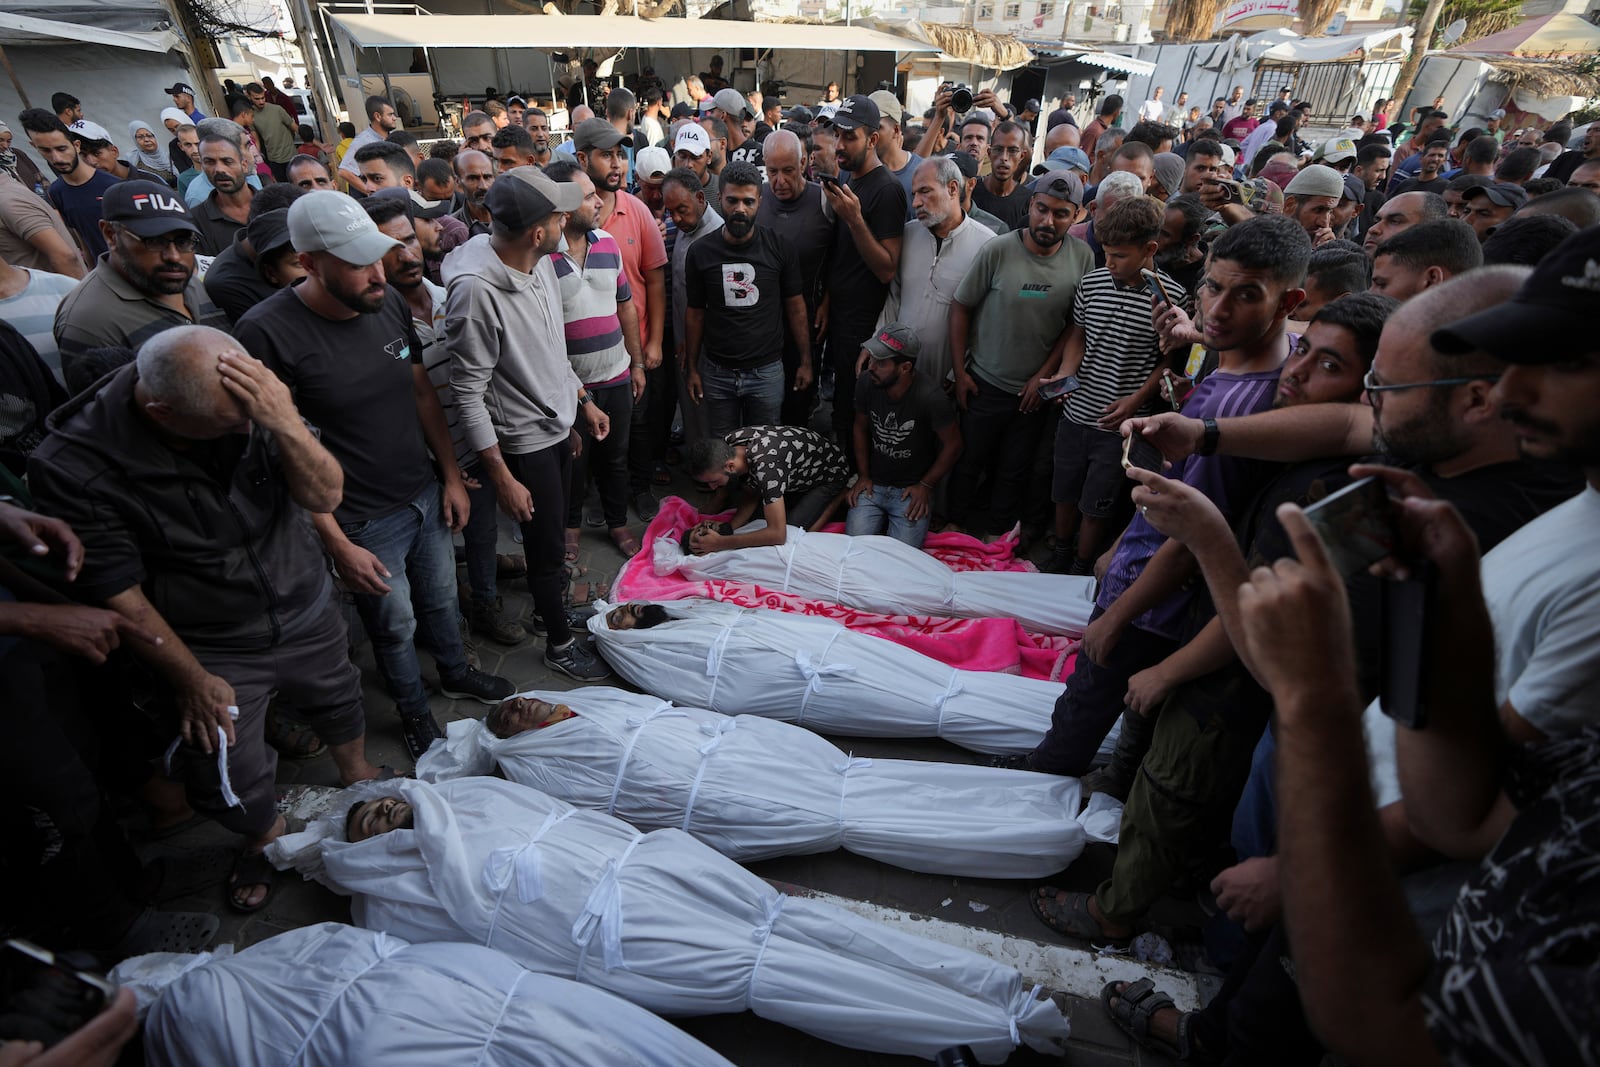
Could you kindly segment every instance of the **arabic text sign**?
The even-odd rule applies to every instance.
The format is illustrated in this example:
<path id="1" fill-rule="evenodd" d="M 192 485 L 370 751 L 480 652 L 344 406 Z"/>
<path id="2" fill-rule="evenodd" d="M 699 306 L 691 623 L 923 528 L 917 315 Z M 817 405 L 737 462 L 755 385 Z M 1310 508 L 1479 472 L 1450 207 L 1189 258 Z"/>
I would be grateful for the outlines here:
<path id="1" fill-rule="evenodd" d="M 1298 17 L 1299 0 L 1236 0 L 1223 10 L 1220 26 L 1225 27 L 1246 19 L 1262 16 L 1277 16 L 1292 19 Z"/>

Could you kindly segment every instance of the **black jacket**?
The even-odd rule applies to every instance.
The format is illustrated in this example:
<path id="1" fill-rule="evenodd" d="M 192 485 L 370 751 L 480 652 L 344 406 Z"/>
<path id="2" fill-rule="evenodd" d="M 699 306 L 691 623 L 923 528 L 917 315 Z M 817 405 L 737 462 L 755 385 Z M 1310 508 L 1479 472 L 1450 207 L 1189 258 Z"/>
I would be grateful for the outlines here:
<path id="1" fill-rule="evenodd" d="M 29 457 L 29 481 L 40 511 L 67 520 L 85 545 L 85 561 L 73 590 L 85 601 L 100 602 L 137 584 L 178 635 L 193 647 L 223 649 L 254 649 L 276 644 L 313 620 L 331 592 L 331 580 L 307 511 L 291 500 L 271 434 L 253 426 L 224 486 L 203 464 L 206 444 L 193 451 L 170 448 L 135 406 L 136 366 L 127 364 L 67 403 L 47 419 L 48 435 Z"/>

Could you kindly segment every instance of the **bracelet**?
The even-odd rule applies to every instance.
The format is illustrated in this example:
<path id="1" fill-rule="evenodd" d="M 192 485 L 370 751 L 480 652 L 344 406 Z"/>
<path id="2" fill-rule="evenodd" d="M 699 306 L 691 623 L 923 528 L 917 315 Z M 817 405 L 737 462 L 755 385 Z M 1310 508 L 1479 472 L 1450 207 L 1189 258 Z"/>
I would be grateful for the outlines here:
<path id="1" fill-rule="evenodd" d="M 930 491 L 934 490 L 934 486 L 929 484 L 924 480 L 919 479 L 917 483 L 919 485 Z"/>
<path id="2" fill-rule="evenodd" d="M 1203 430 L 1202 440 L 1196 450 L 1196 454 L 1202 456 L 1210 456 L 1215 454 L 1220 440 L 1220 429 L 1216 419 L 1208 417 L 1202 420 Z"/>
<path id="3" fill-rule="evenodd" d="M 645 369 L 646 364 L 642 362 L 635 362 L 631 364 L 631 369 Z"/>

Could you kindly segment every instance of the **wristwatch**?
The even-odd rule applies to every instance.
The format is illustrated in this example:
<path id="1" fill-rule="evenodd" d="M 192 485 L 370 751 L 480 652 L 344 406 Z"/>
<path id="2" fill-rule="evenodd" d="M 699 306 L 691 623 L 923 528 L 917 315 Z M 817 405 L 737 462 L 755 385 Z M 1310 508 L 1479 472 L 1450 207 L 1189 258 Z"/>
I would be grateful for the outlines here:
<path id="1" fill-rule="evenodd" d="M 578 397 L 579 406 L 593 403 L 593 396 L 586 392 L 584 393 L 580 393 Z"/>
<path id="2" fill-rule="evenodd" d="M 1202 439 L 1195 453 L 1201 456 L 1210 456 L 1215 454 L 1220 440 L 1220 428 L 1215 418 L 1206 417 L 1202 420 L 1203 430 Z"/>

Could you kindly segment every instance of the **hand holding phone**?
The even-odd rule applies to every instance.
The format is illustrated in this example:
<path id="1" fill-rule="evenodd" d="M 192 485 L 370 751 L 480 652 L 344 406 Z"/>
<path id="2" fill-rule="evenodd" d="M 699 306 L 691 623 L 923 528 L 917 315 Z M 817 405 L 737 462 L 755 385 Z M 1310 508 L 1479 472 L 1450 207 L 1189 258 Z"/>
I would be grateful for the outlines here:
<path id="1" fill-rule="evenodd" d="M 1386 483 L 1379 478 L 1367 477 L 1354 482 L 1304 509 L 1306 517 L 1323 542 L 1333 565 L 1341 576 L 1348 578 L 1363 572 L 1373 564 L 1391 555 L 1399 541 L 1397 519 Z"/>
<path id="2" fill-rule="evenodd" d="M 1065 376 L 1046 382 L 1038 388 L 1037 395 L 1043 400 L 1054 400 L 1064 396 L 1078 389 L 1080 385 L 1079 381 L 1075 375 L 1065 375 Z"/>
<path id="3" fill-rule="evenodd" d="M 1176 305 L 1170 295 L 1165 289 L 1158 274 L 1148 269 L 1141 269 L 1140 273 L 1150 294 L 1162 303 L 1170 307 Z"/>
<path id="4" fill-rule="evenodd" d="M 1135 430 L 1124 438 L 1122 458 L 1122 465 L 1125 471 L 1137 468 L 1157 473 L 1162 470 L 1164 458 L 1159 448 L 1149 442 Z"/>

